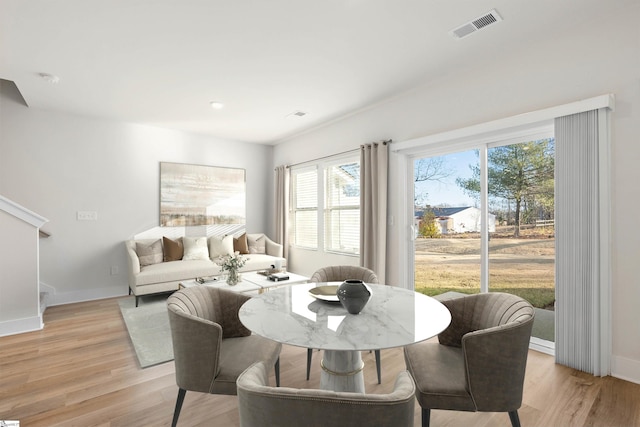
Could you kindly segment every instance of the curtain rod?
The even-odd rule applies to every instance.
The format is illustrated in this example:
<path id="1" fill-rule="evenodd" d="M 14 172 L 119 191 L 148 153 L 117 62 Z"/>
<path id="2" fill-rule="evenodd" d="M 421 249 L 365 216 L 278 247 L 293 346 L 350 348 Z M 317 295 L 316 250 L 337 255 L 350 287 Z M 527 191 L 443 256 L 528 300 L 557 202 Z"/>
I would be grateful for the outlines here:
<path id="1" fill-rule="evenodd" d="M 286 165 L 287 168 L 289 168 L 301 165 L 308 163 L 315 162 L 326 159 L 360 151 L 365 145 L 365 143 L 358 148 L 334 154 L 321 157 L 318 158 L 296 163 L 290 165 Z M 391 139 L 387 140 L 379 142 L 384 145 L 392 143 Z"/>

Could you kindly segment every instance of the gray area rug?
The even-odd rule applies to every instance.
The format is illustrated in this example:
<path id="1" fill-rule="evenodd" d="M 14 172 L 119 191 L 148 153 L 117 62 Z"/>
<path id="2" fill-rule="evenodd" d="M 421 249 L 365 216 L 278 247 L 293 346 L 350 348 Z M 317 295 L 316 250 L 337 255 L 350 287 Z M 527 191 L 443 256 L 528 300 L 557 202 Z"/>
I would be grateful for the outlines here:
<path id="1" fill-rule="evenodd" d="M 140 298 L 139 307 L 135 307 L 135 300 L 133 296 L 119 300 L 119 306 L 137 356 L 141 369 L 173 360 L 173 351 L 166 302 L 168 295 L 155 295 Z"/>

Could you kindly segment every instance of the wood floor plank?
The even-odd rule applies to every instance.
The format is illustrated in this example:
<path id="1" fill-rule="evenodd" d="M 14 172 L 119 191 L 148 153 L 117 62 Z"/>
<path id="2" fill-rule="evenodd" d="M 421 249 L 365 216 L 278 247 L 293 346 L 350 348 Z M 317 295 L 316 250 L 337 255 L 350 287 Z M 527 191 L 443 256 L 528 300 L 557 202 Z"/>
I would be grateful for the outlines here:
<path id="1" fill-rule="evenodd" d="M 44 330 L 0 338 L 0 419 L 18 419 L 24 427 L 89 427 L 170 426 L 177 393 L 173 361 L 144 369 L 140 368 L 118 306 L 118 298 L 52 307 L 47 309 L 44 316 L 45 326 Z M 519 412 L 522 425 L 530 427 L 565 426 L 631 427 L 640 426 L 640 385 L 609 377 L 599 378 L 555 364 L 552 357 L 530 350 L 526 374 L 523 404 Z M 240 425 L 236 397 L 210 395 L 188 391 L 180 418 L 179 427 L 231 427 Z M 306 349 L 284 345 L 281 357 L 281 381 L 283 385 L 298 388 L 319 388 L 321 353 L 315 350 L 310 381 L 306 380 Z M 402 349 L 382 350 L 382 384 L 377 384 L 374 353 L 363 352 L 365 387 L 368 393 L 386 393 L 392 390 L 396 375 L 405 368 Z M 508 414 L 501 413 L 469 413 L 433 410 L 432 425 L 454 427 L 458 426 L 501 427 L 510 425 Z M 420 407 L 416 404 L 414 426 L 420 426 Z M 274 375 L 271 371 L 270 382 L 275 385 Z"/>

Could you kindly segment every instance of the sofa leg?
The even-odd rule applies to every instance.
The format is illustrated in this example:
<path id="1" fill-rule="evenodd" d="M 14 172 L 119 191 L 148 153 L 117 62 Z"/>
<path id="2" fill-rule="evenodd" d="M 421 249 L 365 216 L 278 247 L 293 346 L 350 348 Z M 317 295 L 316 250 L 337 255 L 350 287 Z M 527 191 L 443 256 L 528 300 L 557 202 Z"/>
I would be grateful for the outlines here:
<path id="1" fill-rule="evenodd" d="M 139 301 L 139 296 L 136 295 L 135 298 L 135 307 L 138 307 Z"/>
<path id="2" fill-rule="evenodd" d="M 513 411 L 509 411 L 509 416 L 511 421 L 512 427 L 521 427 L 519 417 L 516 409 Z"/>
<path id="3" fill-rule="evenodd" d="M 275 363 L 275 370 L 276 386 L 279 387 L 280 387 L 280 363 L 279 356 Z"/>
<path id="4" fill-rule="evenodd" d="M 176 427 L 177 426 L 177 422 L 179 417 L 182 405 L 186 394 L 186 390 L 181 388 L 179 388 L 179 392 L 177 398 L 172 423 L 172 427 Z"/>
<path id="5" fill-rule="evenodd" d="M 429 427 L 430 423 L 430 409 L 428 409 L 422 408 L 422 427 Z"/>

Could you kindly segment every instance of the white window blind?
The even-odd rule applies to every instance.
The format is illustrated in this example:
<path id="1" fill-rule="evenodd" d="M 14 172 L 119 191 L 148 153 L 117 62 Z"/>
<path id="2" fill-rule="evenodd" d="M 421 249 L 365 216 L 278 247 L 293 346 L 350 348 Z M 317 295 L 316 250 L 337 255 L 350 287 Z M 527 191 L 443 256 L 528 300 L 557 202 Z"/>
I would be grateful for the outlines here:
<path id="1" fill-rule="evenodd" d="M 324 241 L 325 251 L 355 254 L 359 253 L 360 235 L 360 166 L 358 161 L 352 160 L 327 166 L 325 174 L 325 209 L 324 213 L 325 229 L 325 237 Z"/>
<path id="2" fill-rule="evenodd" d="M 316 167 L 297 170 L 292 170 L 292 197 L 291 222 L 293 234 L 293 244 L 297 246 L 312 249 L 318 249 L 318 172 Z"/>

